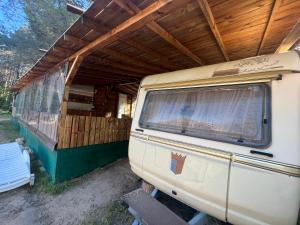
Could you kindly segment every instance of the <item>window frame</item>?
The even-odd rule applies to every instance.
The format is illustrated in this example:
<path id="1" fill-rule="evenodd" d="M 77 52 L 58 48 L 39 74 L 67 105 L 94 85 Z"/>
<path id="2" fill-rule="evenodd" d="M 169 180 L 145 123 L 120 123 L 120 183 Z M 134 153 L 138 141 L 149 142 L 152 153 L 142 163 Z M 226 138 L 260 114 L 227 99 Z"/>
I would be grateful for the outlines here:
<path id="1" fill-rule="evenodd" d="M 243 146 L 258 148 L 265 148 L 269 146 L 271 142 L 272 131 L 271 126 L 272 122 L 271 117 L 271 89 L 269 84 L 265 83 L 251 83 L 247 84 L 223 85 L 200 87 L 187 87 L 167 89 L 155 90 L 148 90 L 144 99 L 141 113 L 139 117 L 138 124 L 140 128 L 175 134 L 185 136 L 198 138 L 220 142 L 233 144 Z M 232 138 L 230 135 L 226 138 L 219 137 L 221 138 L 207 137 L 210 135 L 204 136 L 193 132 L 193 134 L 174 131 L 166 129 L 152 127 L 148 125 L 148 126 L 143 123 L 144 116 L 148 103 L 147 99 L 150 93 L 156 92 L 160 92 L 165 91 L 165 92 L 186 89 L 188 90 L 193 89 L 211 89 L 220 88 L 220 86 L 229 88 L 232 87 L 236 88 L 243 87 L 260 86 L 264 92 L 263 105 L 263 111 L 261 128 L 262 138 L 260 142 L 258 143 L 247 141 L 239 141 L 241 140 L 233 141 L 228 139 Z"/>

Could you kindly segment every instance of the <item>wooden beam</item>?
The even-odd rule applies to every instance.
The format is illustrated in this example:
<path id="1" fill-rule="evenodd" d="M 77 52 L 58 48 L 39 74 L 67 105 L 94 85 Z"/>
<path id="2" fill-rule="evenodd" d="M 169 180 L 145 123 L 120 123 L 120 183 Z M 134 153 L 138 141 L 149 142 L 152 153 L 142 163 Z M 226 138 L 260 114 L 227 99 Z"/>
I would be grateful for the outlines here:
<path id="1" fill-rule="evenodd" d="M 146 8 L 130 18 L 117 26 L 108 32 L 98 38 L 75 53 L 68 58 L 70 60 L 75 58 L 80 55 L 85 56 L 90 54 L 98 47 L 106 41 L 114 37 L 123 31 L 142 20 L 166 5 L 173 1 L 174 0 L 158 0 Z"/>
<path id="2" fill-rule="evenodd" d="M 97 79 L 102 80 L 102 79 L 115 81 L 116 80 L 120 80 L 127 81 L 129 80 L 134 81 L 139 80 L 142 78 L 140 77 L 139 79 L 130 77 L 132 78 L 122 76 L 118 76 L 114 74 L 105 74 L 100 73 L 96 75 L 94 74 L 78 72 L 78 76 L 75 77 L 73 81 L 76 79 L 76 80 L 80 80 L 85 79 L 85 80 L 90 79 L 95 80 Z"/>
<path id="3" fill-rule="evenodd" d="M 260 55 L 265 43 L 267 37 L 270 31 L 270 29 L 274 21 L 274 19 L 275 15 L 279 8 L 282 0 L 274 0 L 271 12 L 270 12 L 268 20 L 264 30 L 262 38 L 260 42 L 258 50 L 256 55 Z"/>
<path id="4" fill-rule="evenodd" d="M 107 27 L 96 22 L 95 21 L 84 16 L 82 16 L 81 19 L 81 23 L 85 25 L 91 29 L 95 31 L 100 33 L 104 33 L 108 31 Z"/>
<path id="5" fill-rule="evenodd" d="M 82 46 L 87 45 L 90 43 L 86 41 L 78 38 L 74 36 L 66 34 L 65 33 L 63 37 L 64 41 L 66 41 L 74 43 L 74 42 Z M 72 57 L 75 58 L 77 57 Z"/>
<path id="6" fill-rule="evenodd" d="M 70 55 L 74 53 L 74 50 L 68 49 L 69 48 L 65 48 L 58 46 L 54 46 L 52 49 L 53 52 L 61 53 L 65 54 Z"/>
<path id="7" fill-rule="evenodd" d="M 277 49 L 275 53 L 281 53 L 289 50 L 295 46 L 300 40 L 300 18 L 298 21 L 289 33 L 283 40 L 280 45 Z"/>
<path id="8" fill-rule="evenodd" d="M 126 71 L 132 72 L 145 75 L 149 74 L 150 73 L 146 71 L 139 68 L 134 67 L 131 65 L 126 64 L 118 62 L 117 62 L 110 60 L 98 57 L 90 56 L 88 56 L 86 60 L 88 61 L 86 62 L 91 62 L 95 63 L 99 65 L 110 66 L 114 68 L 119 69 Z"/>
<path id="9" fill-rule="evenodd" d="M 68 72 L 65 83 L 66 84 L 64 88 L 63 100 L 61 105 L 61 109 L 59 123 L 58 130 L 57 135 L 58 133 L 58 148 L 62 148 L 62 146 L 64 138 L 63 138 L 65 134 L 65 124 L 67 112 L 67 106 L 69 98 L 70 87 L 73 80 L 83 60 L 83 57 L 77 56 L 73 62 Z"/>
<path id="10" fill-rule="evenodd" d="M 72 81 L 74 78 L 83 60 L 83 57 L 79 56 L 77 56 L 73 62 L 68 72 L 65 83 L 66 83 L 66 87 L 67 86 L 71 85 Z"/>
<path id="11" fill-rule="evenodd" d="M 75 6 L 71 4 L 67 3 L 67 11 L 68 11 L 75 14 L 80 15 L 82 15 L 83 14 L 85 10 L 77 6 Z"/>
<path id="12" fill-rule="evenodd" d="M 164 67 L 167 70 L 174 70 L 178 69 L 178 67 L 172 66 L 172 62 L 167 59 L 166 58 L 166 57 L 157 52 L 151 48 L 144 45 L 138 42 L 133 40 L 130 38 L 125 38 L 120 35 L 116 35 L 116 40 L 118 40 L 127 44 L 128 45 L 133 47 L 143 52 L 152 57 L 157 61 L 163 62 L 164 64 L 163 68 Z M 83 23 L 89 27 L 89 28 L 99 32 L 104 33 L 110 30 L 107 26 L 103 25 L 100 24 L 92 20 L 88 19 L 88 20 L 83 18 Z"/>
<path id="13" fill-rule="evenodd" d="M 177 70 L 178 68 L 178 66 L 171 65 L 175 63 L 167 59 L 167 57 L 159 53 L 153 49 L 142 44 L 130 38 L 125 38 L 119 37 L 120 39 L 121 40 L 128 45 L 140 50 L 141 51 L 154 58 L 156 60 L 154 61 L 159 61 L 163 63 L 164 63 L 164 68 L 173 70 Z"/>
<path id="14" fill-rule="evenodd" d="M 172 35 L 169 33 L 155 21 L 152 21 L 145 25 L 151 30 L 157 34 L 166 41 L 172 45 L 179 50 L 179 51 L 195 61 L 196 62 L 201 65 L 205 64 L 203 60 L 186 47 L 180 42 Z M 113 0 L 114 2 L 126 11 L 131 15 L 139 14 L 141 11 L 136 5 L 129 0 Z"/>
<path id="15" fill-rule="evenodd" d="M 46 56 L 44 57 L 46 61 L 49 60 L 52 62 L 54 61 L 55 62 L 60 62 L 63 58 L 59 56 L 55 55 L 47 54 L 48 55 L 44 55 Z"/>
<path id="16" fill-rule="evenodd" d="M 135 77 L 139 77 L 143 76 L 143 75 L 135 73 L 129 71 L 119 70 L 112 67 L 102 66 L 90 64 L 88 64 L 85 63 L 80 66 L 85 69 L 94 71 L 94 73 L 98 73 L 96 72 L 102 73 L 106 73 L 119 74 L 124 76 Z"/>
<path id="17" fill-rule="evenodd" d="M 225 48 L 221 35 L 219 31 L 216 23 L 212 12 L 207 0 L 197 0 L 202 12 L 208 23 L 211 31 L 213 34 L 220 49 L 226 61 L 229 61 L 229 57 Z"/>
<path id="18" fill-rule="evenodd" d="M 113 57 L 130 64 L 133 64 L 133 66 L 157 73 L 163 72 L 165 71 L 164 69 L 152 64 L 144 62 L 143 60 L 137 59 L 133 57 L 123 53 L 107 48 L 103 48 L 105 49 L 100 49 L 98 50 L 108 55 L 113 56 Z"/>
<path id="19" fill-rule="evenodd" d="M 151 66 L 147 63 L 140 60 L 138 60 L 131 56 L 130 57 L 115 51 L 107 49 L 105 50 L 99 49 L 100 51 L 112 56 L 120 59 L 120 57 L 121 57 L 123 61 L 128 62 L 132 64 L 133 63 L 136 65 L 141 65 L 146 67 L 149 69 L 150 67 Z M 66 35 L 66 40 L 71 41 L 78 43 L 82 45 L 86 45 L 90 43 L 90 42 L 74 37 L 75 36 Z M 156 72 L 162 72 L 163 70 L 170 70 L 169 69 L 168 67 L 162 66 L 152 65 L 152 67 L 154 67 L 149 70 Z M 133 43 L 133 41 L 128 41 L 128 43 Z M 157 69 L 158 67 L 162 67 L 161 68 L 161 69 Z M 142 49 L 142 46 L 138 46 L 141 47 Z M 115 37 L 118 38 L 118 36 Z M 141 66 L 136 66 L 139 67 Z"/>

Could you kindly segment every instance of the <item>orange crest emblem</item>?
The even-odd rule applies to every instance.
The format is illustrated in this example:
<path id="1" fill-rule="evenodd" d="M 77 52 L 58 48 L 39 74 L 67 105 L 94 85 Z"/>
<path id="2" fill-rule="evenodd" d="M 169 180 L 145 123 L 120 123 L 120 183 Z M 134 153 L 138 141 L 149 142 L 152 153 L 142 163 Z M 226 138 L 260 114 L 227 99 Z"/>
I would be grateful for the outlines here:
<path id="1" fill-rule="evenodd" d="M 183 156 L 177 153 L 175 153 L 171 152 L 171 163 L 170 168 L 173 173 L 177 175 L 177 174 L 181 174 L 182 172 L 182 171 L 186 157 L 187 156 Z"/>

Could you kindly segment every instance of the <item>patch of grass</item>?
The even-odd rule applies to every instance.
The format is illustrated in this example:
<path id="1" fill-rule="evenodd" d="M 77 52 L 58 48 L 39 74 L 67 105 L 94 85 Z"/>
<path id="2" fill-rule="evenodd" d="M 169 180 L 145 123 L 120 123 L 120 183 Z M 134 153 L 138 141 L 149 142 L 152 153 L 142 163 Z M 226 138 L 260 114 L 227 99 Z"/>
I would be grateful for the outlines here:
<path id="1" fill-rule="evenodd" d="M 67 190 L 72 187 L 77 180 L 75 181 L 69 181 L 61 183 L 56 183 L 58 184 L 53 183 L 47 173 L 40 170 L 40 166 L 38 162 L 38 160 L 34 159 L 36 160 L 32 160 L 31 164 L 31 168 L 33 172 L 35 175 L 35 184 L 32 190 L 33 191 L 37 191 L 35 190 L 41 191 L 47 193 L 51 195 L 57 195 Z"/>
<path id="2" fill-rule="evenodd" d="M 7 117 L 5 118 L 10 117 L 11 117 L 11 113 L 8 111 L 4 111 L 0 110 L 0 117 Z"/>
<path id="3" fill-rule="evenodd" d="M 10 116 L 2 116 L 1 114 L 0 119 L 0 143 L 12 142 L 13 141 L 17 138 L 19 137 L 18 129 L 13 126 L 10 120 Z"/>
<path id="4" fill-rule="evenodd" d="M 107 206 L 103 208 L 99 208 L 90 213 L 82 223 L 82 225 L 131 225 L 134 219 L 134 218 L 128 211 L 126 207 L 121 204 L 123 203 L 120 200 L 109 203 Z"/>

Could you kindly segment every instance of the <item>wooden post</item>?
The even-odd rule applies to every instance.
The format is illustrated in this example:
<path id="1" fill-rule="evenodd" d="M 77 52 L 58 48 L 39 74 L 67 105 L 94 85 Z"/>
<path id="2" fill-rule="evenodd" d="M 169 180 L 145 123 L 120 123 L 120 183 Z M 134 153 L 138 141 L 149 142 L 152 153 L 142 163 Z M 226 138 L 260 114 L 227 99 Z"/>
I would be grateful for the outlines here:
<path id="1" fill-rule="evenodd" d="M 74 78 L 83 60 L 83 57 L 79 56 L 77 56 L 73 62 L 68 73 L 66 78 L 64 91 L 63 100 L 61 106 L 61 111 L 58 129 L 58 149 L 63 147 L 63 143 L 65 132 L 65 124 L 67 112 L 67 107 L 69 96 L 70 88 L 72 81 Z"/>

